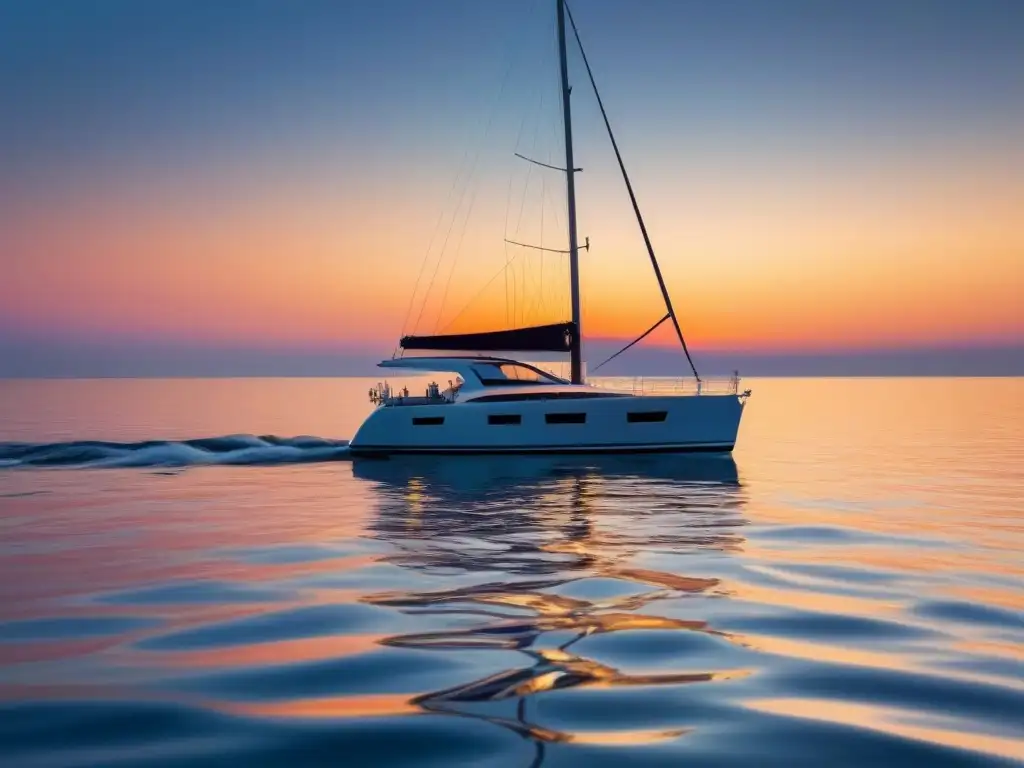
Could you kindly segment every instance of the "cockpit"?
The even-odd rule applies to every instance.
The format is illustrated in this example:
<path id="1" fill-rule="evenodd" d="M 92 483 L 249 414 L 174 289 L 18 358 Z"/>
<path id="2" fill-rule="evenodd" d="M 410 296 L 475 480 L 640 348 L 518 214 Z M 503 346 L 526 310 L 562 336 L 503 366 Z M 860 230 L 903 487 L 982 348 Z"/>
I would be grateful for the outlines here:
<path id="1" fill-rule="evenodd" d="M 432 380 L 424 388 L 412 393 L 407 387 L 393 389 L 386 381 L 369 390 L 369 399 L 377 406 L 398 406 L 454 403 L 462 399 L 465 393 L 473 393 L 470 399 L 479 399 L 480 387 L 509 387 L 566 386 L 570 382 L 528 363 L 496 358 L 466 360 L 453 358 L 437 359 L 437 366 L 432 358 L 429 365 L 382 365 L 382 367 L 407 368 L 412 370 L 433 371 L 445 370 L 462 372 L 447 380 L 447 386 Z M 533 393 L 539 396 L 546 390 L 537 388 Z M 449 367 L 448 363 L 457 360 L 454 366 Z"/>

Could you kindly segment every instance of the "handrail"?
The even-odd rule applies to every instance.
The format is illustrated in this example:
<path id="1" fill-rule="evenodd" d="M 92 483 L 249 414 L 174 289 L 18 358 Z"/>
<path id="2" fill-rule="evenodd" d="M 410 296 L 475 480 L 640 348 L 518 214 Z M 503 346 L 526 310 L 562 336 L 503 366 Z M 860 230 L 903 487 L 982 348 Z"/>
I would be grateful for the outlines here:
<path id="1" fill-rule="evenodd" d="M 588 379 L 588 384 L 595 387 L 629 393 L 635 396 L 725 394 L 742 395 L 739 388 L 740 380 L 737 374 L 730 377 L 704 377 L 698 381 L 692 378 L 640 377 L 604 377 Z"/>
<path id="2" fill-rule="evenodd" d="M 688 377 L 671 378 L 667 377 L 593 377 L 588 379 L 587 386 L 635 396 L 669 396 L 734 395 L 744 400 L 750 396 L 750 389 L 740 391 L 740 379 L 738 374 L 730 377 L 709 377 L 698 380 Z M 456 403 L 461 386 L 452 385 L 442 391 L 434 381 L 430 383 L 423 394 L 411 394 L 407 387 L 393 389 L 387 381 L 370 389 L 369 396 L 372 403 L 378 406 L 440 404 Z"/>
<path id="3" fill-rule="evenodd" d="M 411 394 L 408 387 L 393 390 L 387 381 L 369 389 L 369 401 L 376 406 L 434 404 L 453 403 L 456 399 L 461 385 L 452 385 L 442 391 L 435 381 L 428 384 L 423 395 Z"/>

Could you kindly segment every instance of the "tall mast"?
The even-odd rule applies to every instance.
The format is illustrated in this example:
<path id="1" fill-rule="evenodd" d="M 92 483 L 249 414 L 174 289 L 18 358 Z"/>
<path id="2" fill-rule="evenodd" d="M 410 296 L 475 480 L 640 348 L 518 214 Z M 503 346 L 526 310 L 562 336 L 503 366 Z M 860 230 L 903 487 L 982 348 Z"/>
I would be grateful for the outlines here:
<path id="1" fill-rule="evenodd" d="M 570 345 L 571 381 L 575 384 L 583 384 L 581 338 L 582 338 L 577 229 L 576 220 L 575 191 L 571 120 L 570 95 L 568 76 L 565 28 L 565 7 L 564 0 L 556 0 L 564 129 L 565 135 L 565 165 L 567 177 L 567 200 L 572 321 L 575 326 L 575 332 Z"/>

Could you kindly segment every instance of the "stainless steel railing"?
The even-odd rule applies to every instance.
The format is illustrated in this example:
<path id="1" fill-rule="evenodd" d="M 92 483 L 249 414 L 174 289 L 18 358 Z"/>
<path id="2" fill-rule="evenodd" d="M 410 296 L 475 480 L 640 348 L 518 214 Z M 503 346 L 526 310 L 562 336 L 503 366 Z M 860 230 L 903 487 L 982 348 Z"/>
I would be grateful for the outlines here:
<path id="1" fill-rule="evenodd" d="M 635 396 L 725 394 L 741 395 L 739 376 L 706 378 L 699 381 L 692 378 L 637 377 L 601 377 L 588 380 L 588 384 L 596 387 L 629 393 Z"/>

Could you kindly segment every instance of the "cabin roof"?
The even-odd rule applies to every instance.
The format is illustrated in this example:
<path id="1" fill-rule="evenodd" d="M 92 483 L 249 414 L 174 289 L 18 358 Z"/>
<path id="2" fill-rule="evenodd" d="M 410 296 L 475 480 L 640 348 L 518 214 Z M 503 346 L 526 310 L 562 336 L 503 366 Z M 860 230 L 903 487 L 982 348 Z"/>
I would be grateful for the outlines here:
<path id="1" fill-rule="evenodd" d="M 492 390 L 498 387 L 555 387 L 576 386 L 562 378 L 528 363 L 508 358 L 484 356 L 427 356 L 399 358 L 382 361 L 378 367 L 393 369 L 401 369 L 425 372 L 445 372 L 458 374 L 463 380 L 462 390 L 467 393 L 481 389 Z M 495 366 L 512 366 L 519 370 L 532 372 L 537 378 L 529 376 L 506 376 L 509 371 L 496 371 Z"/>

